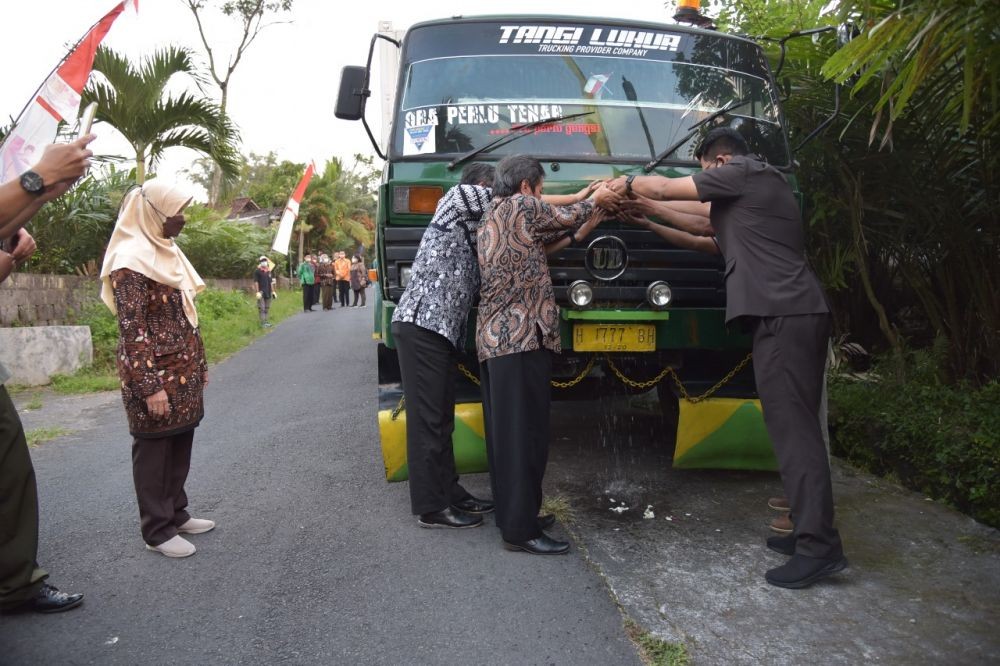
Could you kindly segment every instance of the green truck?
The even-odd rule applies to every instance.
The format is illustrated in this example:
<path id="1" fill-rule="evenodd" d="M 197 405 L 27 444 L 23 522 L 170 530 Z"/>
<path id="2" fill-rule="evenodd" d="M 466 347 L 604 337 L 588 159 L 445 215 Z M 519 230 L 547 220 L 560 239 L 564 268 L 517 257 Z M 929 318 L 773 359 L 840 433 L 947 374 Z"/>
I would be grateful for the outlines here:
<path id="1" fill-rule="evenodd" d="M 787 173 L 793 166 L 778 92 L 766 54 L 756 42 L 703 28 L 621 20 L 560 16 L 481 16 L 429 21 L 411 26 L 402 37 L 385 29 L 373 35 L 367 66 L 343 68 L 336 117 L 362 122 L 385 165 L 378 196 L 375 337 L 378 341 L 379 419 L 387 479 L 406 479 L 405 418 L 398 363 L 389 325 L 423 233 L 439 198 L 458 181 L 462 167 L 470 161 L 496 161 L 513 153 L 538 157 L 545 169 L 545 192 L 554 194 L 576 192 L 589 181 L 631 174 L 689 175 L 700 169 L 693 153 L 705 131 L 722 123 L 740 130 L 754 152 Z M 748 337 L 724 326 L 725 278 L 722 259 L 670 246 L 652 233 L 611 220 L 601 225 L 580 248 L 567 248 L 549 258 L 549 270 L 561 311 L 563 352 L 553 363 L 553 399 L 590 399 L 613 392 L 656 391 L 668 425 L 663 439 L 674 447 L 674 466 L 772 469 L 775 463 L 755 393 Z M 454 440 L 457 465 L 462 472 L 485 470 L 482 419 L 472 334 L 465 359 L 454 369 L 459 382 Z M 376 138 L 366 116 L 375 53 L 381 51 L 382 142 Z"/>

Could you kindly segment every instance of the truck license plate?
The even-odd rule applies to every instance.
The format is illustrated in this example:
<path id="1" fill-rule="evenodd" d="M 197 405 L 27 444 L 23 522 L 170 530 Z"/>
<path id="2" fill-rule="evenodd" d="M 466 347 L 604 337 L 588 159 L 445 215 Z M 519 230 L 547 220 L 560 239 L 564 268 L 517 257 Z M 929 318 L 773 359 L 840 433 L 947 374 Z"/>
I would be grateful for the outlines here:
<path id="1" fill-rule="evenodd" d="M 612 324 L 578 323 L 574 325 L 573 351 L 608 352 L 633 351 L 647 352 L 656 350 L 656 327 L 652 324 Z"/>

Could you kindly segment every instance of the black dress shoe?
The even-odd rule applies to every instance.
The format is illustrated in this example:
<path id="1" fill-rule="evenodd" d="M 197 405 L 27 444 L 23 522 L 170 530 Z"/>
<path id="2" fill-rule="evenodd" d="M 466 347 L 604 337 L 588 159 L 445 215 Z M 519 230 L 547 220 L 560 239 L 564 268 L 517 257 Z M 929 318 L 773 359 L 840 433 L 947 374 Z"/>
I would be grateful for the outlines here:
<path id="1" fill-rule="evenodd" d="M 513 551 L 522 551 L 538 555 L 555 555 L 564 554 L 569 551 L 570 543 L 555 540 L 542 533 L 541 536 L 534 539 L 524 541 L 512 542 L 504 540 L 503 543 L 505 549 Z"/>
<path id="2" fill-rule="evenodd" d="M 786 564 L 766 572 L 765 577 L 768 583 L 780 587 L 792 589 L 801 589 L 809 586 L 820 579 L 844 570 L 849 565 L 846 557 L 842 556 L 831 558 L 814 558 L 797 554 L 792 556 Z"/>
<path id="3" fill-rule="evenodd" d="M 538 516 L 537 520 L 540 529 L 545 530 L 549 529 L 555 525 L 556 519 L 553 514 L 546 514 Z"/>
<path id="4" fill-rule="evenodd" d="M 22 606 L 22 610 L 44 613 L 53 613 L 67 611 L 80 605 L 83 601 L 83 593 L 70 594 L 61 592 L 55 587 L 45 583 L 34 597 Z"/>
<path id="5" fill-rule="evenodd" d="M 458 529 L 478 527 L 483 524 L 483 519 L 479 516 L 471 515 L 448 507 L 440 511 L 420 515 L 418 523 L 421 527 L 428 528 L 445 528 Z"/>
<path id="6" fill-rule="evenodd" d="M 766 540 L 768 548 L 783 555 L 791 556 L 795 554 L 796 537 L 793 535 L 780 536 L 770 537 Z"/>
<path id="7" fill-rule="evenodd" d="M 492 501 L 480 499 L 470 495 L 461 500 L 452 503 L 451 508 L 459 510 L 466 513 L 475 514 L 487 514 L 494 511 L 494 504 Z"/>

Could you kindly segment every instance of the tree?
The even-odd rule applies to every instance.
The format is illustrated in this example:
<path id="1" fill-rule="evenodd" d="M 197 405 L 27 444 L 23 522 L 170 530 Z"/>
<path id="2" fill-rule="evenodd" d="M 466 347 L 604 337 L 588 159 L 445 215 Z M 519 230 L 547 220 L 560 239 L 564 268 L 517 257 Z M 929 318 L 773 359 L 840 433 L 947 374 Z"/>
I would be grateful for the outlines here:
<path id="1" fill-rule="evenodd" d="M 266 27 L 282 22 L 266 20 L 269 15 L 290 11 L 294 0 L 225 0 L 218 4 L 218 9 L 225 15 L 238 23 L 241 33 L 240 40 L 226 65 L 221 65 L 221 60 L 217 62 L 216 55 L 205 32 L 202 17 L 208 3 L 204 0 L 182 0 L 194 17 L 209 64 L 210 75 L 220 91 L 221 96 L 219 107 L 223 116 L 227 114 L 228 95 L 231 78 L 246 51 Z M 223 170 L 215 169 L 209 191 L 209 204 L 215 207 L 221 192 Z"/>
<path id="2" fill-rule="evenodd" d="M 94 63 L 94 73 L 83 95 L 83 103 L 98 102 L 97 120 L 105 122 L 117 129 L 131 145 L 136 159 L 136 179 L 138 183 L 144 182 L 147 170 L 155 167 L 165 150 L 174 147 L 187 147 L 208 156 L 227 174 L 236 175 L 238 167 L 233 146 L 238 139 L 238 134 L 216 105 L 185 91 L 178 94 L 167 93 L 167 87 L 177 76 L 185 76 L 196 82 L 200 80 L 188 50 L 176 47 L 169 47 L 155 52 L 136 67 L 121 54 L 102 46 L 97 52 Z"/>
<path id="3" fill-rule="evenodd" d="M 30 231 L 35 238 L 39 248 L 25 266 L 30 272 L 66 274 L 81 273 L 93 275 L 99 271 L 106 246 L 116 222 L 119 205 L 124 195 L 134 184 L 134 170 L 117 170 L 112 164 L 85 176 L 65 195 L 45 205 L 31 220 Z"/>
<path id="4" fill-rule="evenodd" d="M 930 347 L 937 340 L 947 353 L 941 376 L 951 381 L 987 382 L 1000 374 L 1000 301 L 995 297 L 1000 285 L 1000 230 L 994 204 L 998 200 L 997 111 L 997 9 L 995 3 L 935 0 L 917 3 L 868 0 L 848 2 L 746 0 L 723 5 L 718 22 L 728 31 L 775 38 L 794 30 L 851 21 L 863 27 L 860 36 L 842 48 L 831 38 L 791 40 L 780 83 L 788 97 L 785 107 L 793 142 L 833 111 L 830 76 L 848 85 L 834 125 L 795 154 L 813 264 L 832 293 L 839 329 L 870 348 Z"/>

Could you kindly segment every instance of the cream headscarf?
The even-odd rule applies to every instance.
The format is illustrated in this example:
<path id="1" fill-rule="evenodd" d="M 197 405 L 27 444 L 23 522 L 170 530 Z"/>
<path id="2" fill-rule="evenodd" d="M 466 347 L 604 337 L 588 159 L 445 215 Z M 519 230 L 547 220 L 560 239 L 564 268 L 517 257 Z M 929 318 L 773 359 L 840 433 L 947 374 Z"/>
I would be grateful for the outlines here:
<path id="1" fill-rule="evenodd" d="M 102 283 L 101 298 L 111 311 L 117 313 L 110 277 L 112 271 L 128 268 L 157 282 L 180 290 L 183 296 L 184 312 L 193 327 L 198 327 L 198 317 L 194 301 L 197 294 L 205 289 L 205 284 L 173 239 L 163 238 L 163 226 L 166 218 L 179 214 L 191 201 L 191 197 L 175 186 L 152 179 L 127 194 L 106 251 L 101 273 Z"/>

